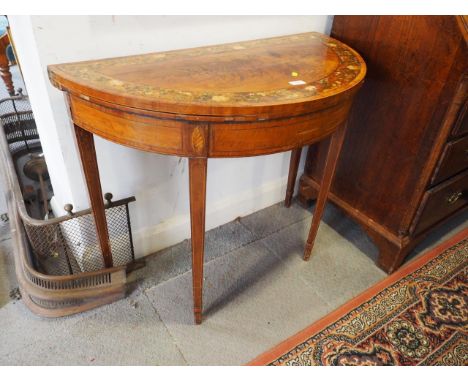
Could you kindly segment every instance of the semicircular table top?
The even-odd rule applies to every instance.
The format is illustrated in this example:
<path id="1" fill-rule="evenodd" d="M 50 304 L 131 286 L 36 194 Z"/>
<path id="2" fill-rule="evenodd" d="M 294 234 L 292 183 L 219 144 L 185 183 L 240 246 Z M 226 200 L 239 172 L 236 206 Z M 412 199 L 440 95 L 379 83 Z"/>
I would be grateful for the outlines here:
<path id="1" fill-rule="evenodd" d="M 309 258 L 324 208 L 346 130 L 346 121 L 354 96 L 361 85 L 366 73 L 366 66 L 359 54 L 341 42 L 319 33 L 306 33 L 258 40 L 174 51 L 48 66 L 49 76 L 53 85 L 66 92 L 77 143 L 88 188 L 98 238 L 106 267 L 114 266 L 103 201 L 93 134 L 116 143 L 151 152 L 188 157 L 192 252 L 193 311 L 196 324 L 202 322 L 202 303 L 207 166 L 208 158 L 221 158 L 263 155 L 292 150 L 285 201 L 287 207 L 291 203 L 302 147 L 330 138 L 322 179 L 312 222 L 304 251 L 304 260 Z"/>
<path id="2" fill-rule="evenodd" d="M 283 105 L 304 105 L 317 100 L 342 94 L 359 84 L 365 76 L 366 66 L 359 54 L 346 45 L 321 33 L 312 32 L 300 34 L 197 48 L 55 65 L 48 66 L 49 77 L 55 86 L 72 94 L 109 102 L 123 106 L 160 112 L 215 116 L 234 115 L 259 112 L 268 113 L 269 109 Z"/>

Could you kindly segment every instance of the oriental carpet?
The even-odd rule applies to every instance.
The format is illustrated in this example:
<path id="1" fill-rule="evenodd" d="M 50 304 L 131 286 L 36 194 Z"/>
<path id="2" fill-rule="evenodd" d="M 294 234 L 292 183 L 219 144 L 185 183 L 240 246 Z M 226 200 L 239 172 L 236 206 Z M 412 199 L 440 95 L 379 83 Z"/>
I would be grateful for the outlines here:
<path id="1" fill-rule="evenodd" d="M 338 309 L 249 363 L 251 365 L 468 365 L 468 229 L 465 229 L 446 242 L 422 255 L 347 303 Z"/>

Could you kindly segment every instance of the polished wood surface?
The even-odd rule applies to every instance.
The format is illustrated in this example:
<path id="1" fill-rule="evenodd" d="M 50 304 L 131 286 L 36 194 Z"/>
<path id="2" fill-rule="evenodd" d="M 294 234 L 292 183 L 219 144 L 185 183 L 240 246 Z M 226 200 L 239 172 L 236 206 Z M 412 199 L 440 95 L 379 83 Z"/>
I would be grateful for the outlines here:
<path id="1" fill-rule="evenodd" d="M 365 65 L 359 55 L 342 43 L 319 33 L 306 33 L 295 35 L 159 53 L 49 66 L 49 76 L 54 85 L 75 95 L 98 99 L 126 106 L 168 113 L 193 114 L 203 116 L 235 116 L 253 113 L 255 119 L 284 114 L 289 117 L 294 114 L 310 112 L 315 101 L 326 98 L 331 102 L 346 96 L 345 91 L 353 88 L 361 82 L 365 74 Z"/>
<path id="2" fill-rule="evenodd" d="M 301 147 L 331 137 L 333 142 L 341 142 L 343 130 L 354 96 L 361 85 L 366 73 L 366 65 L 360 56 L 352 49 L 339 41 L 319 33 L 306 33 L 295 35 L 176 51 L 49 66 L 48 70 L 51 81 L 56 87 L 68 93 L 68 100 L 73 121 L 77 128 L 123 145 L 156 153 L 189 157 L 189 174 L 191 217 L 193 289 L 195 323 L 202 321 L 202 297 L 207 163 L 210 157 L 239 157 L 268 154 L 293 150 L 286 201 L 288 205 L 293 193 Z M 103 210 L 96 199 L 102 198 L 94 150 L 79 150 L 84 167 L 97 228 L 102 227 Z M 330 153 L 330 163 L 324 176 L 324 188 L 320 198 L 320 205 L 315 214 L 311 237 L 315 236 L 333 175 L 340 144 L 335 144 Z M 107 250 L 108 234 L 103 230 L 98 230 L 104 255 Z"/>
<path id="3" fill-rule="evenodd" d="M 302 151 L 302 146 L 291 151 L 290 163 L 288 177 L 286 194 L 285 199 L 285 206 L 289 208 L 291 204 L 294 192 L 295 182 L 296 181 L 299 164 Z"/>
<path id="4" fill-rule="evenodd" d="M 189 158 L 189 180 L 190 202 L 191 224 L 192 256 L 192 267 L 193 289 L 194 307 L 195 323 L 200 324 L 202 319 L 202 299 L 203 277 L 204 250 L 206 198 L 207 158 Z"/>
<path id="5" fill-rule="evenodd" d="M 468 102 L 465 102 L 460 111 L 455 125 L 452 132 L 452 136 L 454 137 L 458 137 L 463 135 L 468 134 L 468 115 L 467 110 L 468 106 Z"/>
<path id="6" fill-rule="evenodd" d="M 89 193 L 89 198 L 93 214 L 98 238 L 103 256 L 105 266 L 109 268 L 113 266 L 108 230 L 104 206 L 103 197 L 99 176 L 99 172 L 95 150 L 93 134 L 83 129 L 75 124 L 74 126 L 76 139 L 81 159 L 82 168 L 84 173 Z"/>
<path id="7" fill-rule="evenodd" d="M 425 193 L 423 203 L 423 208 L 419 213 L 415 230 L 415 234 L 421 233 L 425 230 L 441 220 L 445 217 L 468 205 L 468 165 L 465 171 L 453 177 L 437 186 L 432 188 Z"/>
<path id="8" fill-rule="evenodd" d="M 318 230 L 319 226 L 333 178 L 346 131 L 346 124 L 343 124 L 331 137 L 325 164 L 324 173 L 318 193 L 317 200 L 311 225 L 304 251 L 304 260 L 308 260 L 310 258 L 313 246 Z"/>
<path id="9" fill-rule="evenodd" d="M 463 139 L 468 132 L 466 128 L 467 86 L 467 55 L 466 24 L 463 17 L 447 16 L 335 16 L 331 35 L 350 44 L 362 54 L 368 66 L 366 81 L 357 97 L 348 121 L 348 130 L 329 198 L 363 226 L 380 250 L 378 264 L 388 272 L 392 272 L 400 266 L 406 256 L 429 230 L 445 222 L 450 217 L 466 208 L 468 204 L 463 198 L 450 208 L 441 200 L 440 210 L 425 205 L 430 202 L 433 189 L 443 182 L 447 182 L 468 167 L 468 162 L 463 157 Z M 328 143 L 324 142 L 309 149 L 305 172 L 300 182 L 300 200 L 307 202 L 317 197 L 317 188 L 322 177 Z M 430 220 L 427 214 L 435 214 Z M 423 217 L 426 223 L 419 223 Z"/>
<path id="10" fill-rule="evenodd" d="M 433 186 L 468 168 L 468 136 L 458 139 L 447 143 L 441 155 L 441 158 L 434 172 L 431 182 Z"/>

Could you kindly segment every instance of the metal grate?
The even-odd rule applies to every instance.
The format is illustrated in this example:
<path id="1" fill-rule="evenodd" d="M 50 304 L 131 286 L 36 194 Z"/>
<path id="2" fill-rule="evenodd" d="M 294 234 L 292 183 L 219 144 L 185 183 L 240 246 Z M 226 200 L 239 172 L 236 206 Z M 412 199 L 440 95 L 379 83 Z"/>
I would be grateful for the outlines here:
<path id="1" fill-rule="evenodd" d="M 21 93 L 19 95 L 2 99 L 0 101 L 0 115 L 2 115 L 13 112 L 31 111 L 31 108 L 28 96 Z"/>
<path id="2" fill-rule="evenodd" d="M 0 99 L 0 166 L 5 169 L 6 178 L 10 191 L 6 193 L 11 215 L 12 233 L 15 237 L 15 268 L 24 303 L 32 312 L 45 317 L 60 317 L 88 310 L 101 305 L 115 301 L 124 296 L 125 290 L 127 267 L 123 266 L 102 269 L 92 272 L 83 272 L 80 266 L 78 255 L 84 252 L 73 246 L 76 240 L 81 245 L 85 244 L 92 248 L 88 253 L 98 250 L 93 229 L 94 225 L 90 210 L 71 213 L 73 206 L 66 205 L 67 216 L 42 220 L 33 218 L 27 211 L 28 198 L 23 197 L 19 175 L 19 170 L 24 169 L 21 159 L 31 158 L 41 150 L 40 142 L 33 144 L 37 137 L 33 120 L 28 126 L 28 120 L 33 114 L 20 109 L 15 118 L 9 119 L 2 107 L 12 103 Z M 135 198 L 129 198 L 113 202 L 110 194 L 106 194 L 107 205 L 106 209 L 114 254 L 115 264 L 125 264 L 134 259 L 128 206 Z M 8 142 L 3 126 L 4 120 L 8 125 L 6 131 L 9 136 Z M 91 239 L 85 234 L 91 230 Z M 93 267 L 98 268 L 95 263 L 90 263 Z M 18 141 L 22 146 L 14 145 Z M 125 253 L 125 247 L 131 249 Z M 17 129 L 19 123 L 23 128 Z"/>
<path id="3" fill-rule="evenodd" d="M 28 152 L 31 147 L 40 143 L 36 125 L 29 101 L 28 97 L 21 95 L 0 100 L 0 117 L 8 143 L 10 152 L 12 154 L 26 149 Z"/>
<path id="4" fill-rule="evenodd" d="M 31 297 L 31 300 L 36 304 L 44 308 L 49 309 L 58 309 L 66 307 L 78 305 L 84 301 L 83 299 L 72 299 L 61 301 L 53 301 L 36 297 Z"/>
<path id="5" fill-rule="evenodd" d="M 100 270 L 105 268 L 96 232 L 94 221 L 90 209 L 59 218 L 55 218 L 48 220 L 38 220 L 22 217 L 23 222 L 35 259 L 38 270 L 48 275 L 67 275 Z M 37 152 L 41 150 L 38 133 L 28 97 L 21 94 L 0 100 L 0 122 L 3 127 L 9 150 L 13 158 L 17 158 L 23 154 Z M 106 214 L 113 261 L 113 266 L 122 266 L 134 261 L 134 253 L 128 205 L 135 198 L 129 198 L 112 202 L 112 194 L 106 194 L 107 201 Z"/>
<path id="6" fill-rule="evenodd" d="M 24 224 L 33 251 L 43 271 L 50 275 L 63 275 L 100 270 L 105 268 L 98 239 L 96 233 L 94 220 L 91 213 L 87 212 L 76 216 L 60 218 L 58 222 L 38 225 L 29 224 L 26 220 Z M 106 215 L 114 267 L 128 264 L 135 260 L 128 207 L 128 203 L 134 199 L 130 198 L 107 205 Z"/>

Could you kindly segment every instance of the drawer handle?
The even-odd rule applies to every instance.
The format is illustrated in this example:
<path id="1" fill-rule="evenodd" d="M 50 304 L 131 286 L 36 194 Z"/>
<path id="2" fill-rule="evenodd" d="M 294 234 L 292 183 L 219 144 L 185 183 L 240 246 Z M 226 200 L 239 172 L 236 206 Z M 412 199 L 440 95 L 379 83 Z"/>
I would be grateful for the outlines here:
<path id="1" fill-rule="evenodd" d="M 463 194 L 463 192 L 461 191 L 457 191 L 450 195 L 446 198 L 446 202 L 449 204 L 453 204 L 457 202 Z"/>

